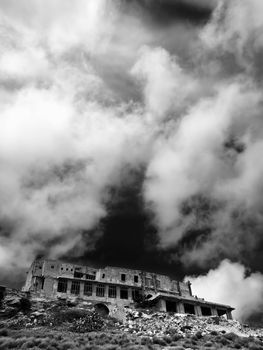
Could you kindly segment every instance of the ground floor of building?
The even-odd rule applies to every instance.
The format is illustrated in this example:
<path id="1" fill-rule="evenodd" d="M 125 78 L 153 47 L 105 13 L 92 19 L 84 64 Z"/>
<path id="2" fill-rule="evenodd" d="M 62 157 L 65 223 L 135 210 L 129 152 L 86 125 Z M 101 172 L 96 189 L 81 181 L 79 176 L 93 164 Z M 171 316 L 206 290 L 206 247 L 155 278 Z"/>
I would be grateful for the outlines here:
<path id="1" fill-rule="evenodd" d="M 34 284 L 34 292 L 37 292 L 41 295 L 56 298 L 77 298 L 92 302 L 94 305 L 98 305 L 106 312 L 112 309 L 112 305 L 117 307 L 134 306 L 139 302 L 142 294 L 142 289 L 129 286 L 115 284 L 101 283 L 90 280 L 89 281 L 83 280 L 60 278 L 55 278 L 47 277 L 44 279 L 41 277 L 36 277 Z M 233 309 L 225 305 L 214 304 L 193 297 L 189 298 L 185 298 L 179 295 L 167 295 L 161 292 L 154 294 L 154 291 L 148 290 L 149 295 L 145 294 L 151 297 L 147 306 L 157 311 L 181 313 L 192 314 L 198 316 L 221 316 L 225 315 L 228 319 L 232 318 L 231 312 Z"/>

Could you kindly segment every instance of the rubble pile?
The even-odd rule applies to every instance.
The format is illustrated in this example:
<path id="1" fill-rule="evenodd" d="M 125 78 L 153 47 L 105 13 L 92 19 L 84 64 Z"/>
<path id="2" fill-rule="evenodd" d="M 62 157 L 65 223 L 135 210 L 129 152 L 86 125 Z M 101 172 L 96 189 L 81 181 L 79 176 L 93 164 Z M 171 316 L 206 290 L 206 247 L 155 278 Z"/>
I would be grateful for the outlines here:
<path id="1" fill-rule="evenodd" d="M 68 310 L 60 313 L 58 318 L 57 311 L 51 310 L 41 310 L 26 314 L 19 312 L 12 317 L 0 322 L 0 328 L 5 327 L 9 329 L 16 329 L 31 328 L 40 327 L 44 326 L 53 328 L 58 327 L 71 331 L 75 332 L 82 333 L 93 331 L 98 331 L 103 329 L 104 325 L 104 321 L 96 312 L 90 311 L 81 312 L 77 309 L 75 310 Z M 73 317 L 69 316 L 73 313 Z"/>
<path id="2" fill-rule="evenodd" d="M 38 298 L 32 299 L 26 298 L 22 293 L 15 293 L 5 298 L 0 311 L 0 328 L 19 329 L 40 327 L 44 326 L 49 327 L 58 327 L 66 329 L 70 331 L 81 333 L 102 330 L 105 324 L 104 319 L 91 308 L 84 307 L 80 305 L 62 300 L 52 301 Z"/>
<path id="3" fill-rule="evenodd" d="M 229 333 L 234 333 L 240 336 L 250 336 L 263 337 L 263 329 L 251 329 L 247 326 L 243 326 L 237 320 L 228 320 L 222 316 L 198 317 L 194 315 L 159 312 L 152 312 L 149 310 L 140 311 L 131 309 L 126 309 L 126 322 L 119 327 L 125 332 L 127 332 L 141 336 L 147 336 L 152 337 L 154 336 L 161 337 L 165 335 L 172 335 L 176 334 L 180 337 L 190 337 L 199 333 L 201 337 L 212 333 L 210 332 Z"/>

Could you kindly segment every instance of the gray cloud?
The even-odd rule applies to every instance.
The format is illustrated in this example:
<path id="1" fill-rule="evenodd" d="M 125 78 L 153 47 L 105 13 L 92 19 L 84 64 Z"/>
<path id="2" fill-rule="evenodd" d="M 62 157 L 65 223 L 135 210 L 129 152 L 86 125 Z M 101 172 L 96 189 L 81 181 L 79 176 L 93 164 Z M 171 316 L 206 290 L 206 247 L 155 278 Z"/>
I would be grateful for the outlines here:
<path id="1" fill-rule="evenodd" d="M 107 204 L 111 202 L 110 189 L 125 184 L 129 175 L 128 169 L 146 168 L 142 192 L 145 208 L 150 211 L 159 237 L 159 248 L 164 250 L 179 246 L 191 230 L 209 228 L 208 234 L 195 237 L 191 244 L 187 244 L 171 259 L 180 259 L 185 265 L 194 264 L 207 267 L 211 261 L 219 261 L 225 257 L 243 261 L 245 252 L 251 253 L 261 241 L 262 205 L 262 119 L 262 78 L 259 58 L 262 53 L 262 42 L 258 34 L 262 28 L 261 1 L 215 1 L 206 16 L 206 23 L 189 23 L 189 19 L 173 17 L 167 26 L 148 19 L 144 8 L 125 7 L 123 3 L 108 0 L 50 1 L 2 1 L 0 21 L 0 78 L 1 82 L 0 153 L 0 215 L 2 226 L 0 238 L 0 270 L 6 272 L 6 266 L 27 265 L 35 255 L 42 252 L 54 258 L 71 251 L 81 255 L 83 248 L 82 230 L 91 231 L 107 214 Z M 204 216 L 200 215 L 199 201 L 194 198 L 204 198 L 212 209 Z M 183 212 L 182 208 L 190 203 L 193 209 Z M 98 237 L 90 237 L 91 248 Z M 252 21 L 242 20 L 248 12 Z"/>

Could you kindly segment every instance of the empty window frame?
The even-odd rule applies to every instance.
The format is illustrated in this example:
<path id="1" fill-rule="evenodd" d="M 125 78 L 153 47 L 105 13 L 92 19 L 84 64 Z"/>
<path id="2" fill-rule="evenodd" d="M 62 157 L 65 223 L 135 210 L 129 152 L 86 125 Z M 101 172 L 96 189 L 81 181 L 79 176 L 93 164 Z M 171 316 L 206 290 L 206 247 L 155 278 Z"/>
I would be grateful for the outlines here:
<path id="1" fill-rule="evenodd" d="M 178 309 L 177 304 L 176 302 L 172 301 L 166 300 L 166 308 L 167 312 L 177 312 Z"/>
<path id="2" fill-rule="evenodd" d="M 184 305 L 185 313 L 190 314 L 195 314 L 195 308 L 193 304 L 184 303 Z"/>
<path id="3" fill-rule="evenodd" d="M 72 281 L 71 289 L 71 293 L 77 295 L 80 293 L 80 281 Z"/>
<path id="4" fill-rule="evenodd" d="M 88 296 L 92 296 L 93 287 L 92 283 L 88 282 L 85 282 L 84 285 L 84 295 Z"/>
<path id="5" fill-rule="evenodd" d="M 121 288 L 120 291 L 120 298 L 123 299 L 128 299 L 128 289 L 126 288 Z"/>
<path id="6" fill-rule="evenodd" d="M 134 275 L 134 282 L 137 283 L 138 283 L 139 280 L 138 275 Z"/>
<path id="7" fill-rule="evenodd" d="M 115 298 L 117 297 L 117 293 L 116 286 L 109 286 L 108 293 L 108 297 L 111 298 Z"/>
<path id="8" fill-rule="evenodd" d="M 86 274 L 86 279 L 91 280 L 95 280 L 96 279 L 96 275 L 94 274 Z"/>
<path id="9" fill-rule="evenodd" d="M 66 293 L 67 291 L 67 279 L 59 278 L 58 280 L 58 284 L 57 291 L 62 293 Z"/>
<path id="10" fill-rule="evenodd" d="M 221 309 L 217 309 L 218 316 L 222 316 L 226 314 L 226 310 Z"/>
<path id="11" fill-rule="evenodd" d="M 101 284 L 98 284 L 96 287 L 96 296 L 100 297 L 104 297 L 105 293 L 105 285 Z"/>
<path id="12" fill-rule="evenodd" d="M 124 282 L 126 281 L 126 274 L 122 273 L 124 274 L 121 274 L 121 281 Z"/>
<path id="13" fill-rule="evenodd" d="M 201 307 L 201 312 L 203 316 L 211 316 L 212 314 L 211 309 L 210 307 L 202 306 Z"/>
<path id="14" fill-rule="evenodd" d="M 74 271 L 74 277 L 77 278 L 82 278 L 83 277 L 83 273 L 76 271 Z"/>

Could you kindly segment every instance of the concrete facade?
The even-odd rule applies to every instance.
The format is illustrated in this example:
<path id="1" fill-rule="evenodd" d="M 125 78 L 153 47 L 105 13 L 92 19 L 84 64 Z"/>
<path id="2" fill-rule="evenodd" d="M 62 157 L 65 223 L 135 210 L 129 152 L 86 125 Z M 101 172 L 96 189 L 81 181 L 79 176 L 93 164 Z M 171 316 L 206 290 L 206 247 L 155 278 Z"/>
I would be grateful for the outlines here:
<path id="1" fill-rule="evenodd" d="M 193 296 L 190 282 L 186 283 L 174 280 L 167 276 L 143 271 L 112 267 L 98 268 L 70 264 L 52 260 L 48 260 L 38 259 L 33 262 L 28 272 L 25 284 L 22 290 L 35 293 L 35 294 L 53 299 L 60 298 L 67 299 L 78 298 L 101 306 L 105 305 L 109 310 L 128 306 L 133 307 L 139 302 L 146 302 L 148 306 L 153 308 L 159 311 L 163 311 L 194 314 L 198 316 L 227 315 L 225 316 L 232 319 L 231 312 L 234 309 L 227 305 L 215 304 Z"/>

